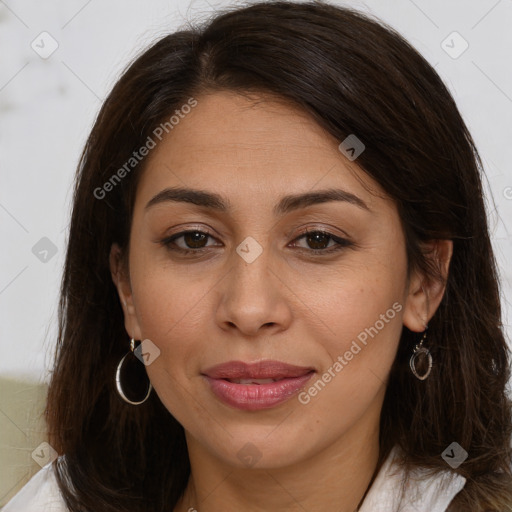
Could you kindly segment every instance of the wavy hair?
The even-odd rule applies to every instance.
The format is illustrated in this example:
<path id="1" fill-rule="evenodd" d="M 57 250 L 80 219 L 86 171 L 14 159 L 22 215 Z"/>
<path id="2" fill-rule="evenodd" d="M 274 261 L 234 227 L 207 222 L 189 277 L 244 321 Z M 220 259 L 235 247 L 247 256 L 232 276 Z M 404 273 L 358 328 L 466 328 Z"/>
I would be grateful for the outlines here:
<path id="1" fill-rule="evenodd" d="M 163 37 L 145 51 L 125 70 L 102 106 L 83 151 L 77 171 L 67 251 L 61 286 L 58 339 L 46 410 L 50 442 L 62 456 L 54 463 L 61 492 L 71 512 L 164 512 L 175 506 L 188 483 L 190 467 L 183 428 L 153 393 L 143 405 L 134 408 L 120 399 L 113 384 L 116 366 L 129 347 L 122 311 L 109 268 L 110 247 L 115 241 L 127 252 L 136 186 L 145 164 L 143 160 L 101 199 L 95 194 L 150 136 L 155 128 L 190 98 L 218 90 L 267 93 L 293 103 L 340 141 L 354 132 L 367 146 L 356 162 L 396 202 L 405 234 L 409 268 L 421 268 L 433 279 L 440 279 L 421 246 L 426 240 L 453 239 L 453 252 L 444 298 L 430 323 L 428 344 L 436 364 L 426 382 L 412 378 L 407 362 L 417 338 L 405 326 L 390 376 L 381 415 L 379 466 L 395 444 L 402 448 L 404 468 L 424 467 L 436 472 L 448 469 L 464 476 L 468 482 L 449 507 L 450 512 L 512 511 L 511 403 L 507 388 L 510 378 L 510 354 L 502 328 L 497 270 L 489 235 L 482 188 L 482 165 L 473 140 L 448 90 L 430 64 L 395 30 L 359 11 L 322 2 L 297 3 L 274 1 L 230 8 L 198 24 Z M 456 469 L 449 469 L 440 454 L 455 440 L 470 453 L 466 461 Z"/>

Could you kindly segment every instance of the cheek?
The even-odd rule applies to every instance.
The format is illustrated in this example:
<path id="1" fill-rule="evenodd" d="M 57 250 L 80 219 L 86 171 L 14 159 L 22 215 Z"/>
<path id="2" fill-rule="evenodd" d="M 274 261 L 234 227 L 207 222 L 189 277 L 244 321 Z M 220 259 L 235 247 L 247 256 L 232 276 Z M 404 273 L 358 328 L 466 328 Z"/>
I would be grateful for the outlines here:
<path id="1" fill-rule="evenodd" d="M 322 326 L 320 333 L 310 327 L 310 334 L 322 348 L 322 373 L 326 372 L 325 379 L 334 395 L 325 394 L 326 401 L 344 398 L 353 403 L 345 393 L 349 392 L 355 396 L 365 394 L 368 400 L 385 381 L 395 356 L 402 329 L 402 319 L 407 279 L 405 251 L 396 251 L 385 253 L 379 248 L 378 257 L 361 258 L 358 263 L 349 265 L 324 282 L 322 290 L 308 286 L 308 303 L 322 321 L 316 323 Z"/>
<path id="2" fill-rule="evenodd" d="M 363 290 L 356 287 L 352 293 L 342 294 L 333 299 L 323 318 L 329 329 L 322 338 L 317 340 L 324 350 L 325 354 L 322 371 L 344 376 L 341 380 L 348 379 L 351 383 L 350 387 L 354 390 L 367 385 L 369 376 L 373 380 L 372 374 L 383 382 L 393 362 L 402 328 L 402 316 L 403 306 L 400 294 L 392 288 L 366 286 Z"/>
<path id="3" fill-rule="evenodd" d="M 396 354 L 402 328 L 402 314 L 403 308 L 401 290 L 394 282 L 373 281 L 369 277 L 363 287 L 360 279 L 351 286 L 346 281 L 344 290 L 332 295 L 333 299 L 323 317 L 324 323 L 329 325 L 328 332 L 316 337 L 318 345 L 317 353 L 321 353 L 321 369 L 298 396 L 298 401 L 304 408 L 303 413 L 306 417 L 315 418 L 318 427 L 335 436 L 346 430 L 365 414 L 378 414 L 388 375 Z"/>
<path id="4" fill-rule="evenodd" d="M 201 350 L 195 345 L 203 343 L 201 333 L 205 330 L 200 328 L 204 321 L 204 291 L 202 287 L 197 285 L 191 286 L 185 291 L 170 279 L 168 283 L 165 279 L 159 278 L 154 281 L 146 280 L 138 295 L 136 304 L 137 316 L 143 337 L 151 339 L 162 351 L 161 355 L 175 364 L 182 363 L 188 354 Z"/>
<path id="5" fill-rule="evenodd" d="M 347 340 L 352 340 L 362 333 L 361 339 L 367 330 L 376 327 L 378 331 L 389 331 L 388 327 L 398 315 L 398 330 L 402 329 L 398 310 L 403 310 L 407 280 L 405 255 L 400 252 L 390 253 L 384 257 L 380 248 L 378 257 L 372 257 L 371 253 L 354 255 L 351 260 L 342 266 L 336 268 L 333 272 L 314 275 L 302 279 L 301 284 L 304 304 L 321 319 L 325 333 L 329 335 L 331 349 L 343 350 Z"/>
<path id="6" fill-rule="evenodd" d="M 154 389 L 165 406 L 178 421 L 195 424 L 203 412 L 196 401 L 191 399 L 190 379 L 195 376 L 199 355 L 204 353 L 205 347 L 203 319 L 199 318 L 199 314 L 204 314 L 201 300 L 204 299 L 204 288 L 196 283 L 183 289 L 183 279 L 177 280 L 174 273 L 159 270 L 152 272 L 147 269 L 133 278 L 132 287 L 137 298 L 136 305 L 137 316 L 143 338 L 151 340 L 160 350 L 159 356 L 146 369 Z"/>
<path id="7" fill-rule="evenodd" d="M 154 262 L 140 254 L 133 254 L 131 281 L 137 319 L 143 339 L 151 340 L 160 350 L 160 355 L 146 370 L 158 389 L 158 383 L 164 384 L 163 388 L 169 389 L 169 380 L 183 381 L 192 371 L 191 362 L 197 362 L 197 355 L 202 353 L 205 340 L 202 335 L 205 311 L 205 296 L 211 287 L 207 282 L 192 278 L 188 278 L 184 269 L 179 272 L 165 264 Z"/>
<path id="8" fill-rule="evenodd" d="M 174 332 L 197 322 L 196 313 L 201 310 L 201 301 L 211 286 L 208 274 L 202 276 L 195 274 L 184 264 L 173 264 L 164 248 L 142 244 L 130 253 L 130 277 L 137 319 L 143 336 L 152 340 L 156 343 L 161 343 L 174 336 Z M 143 231 L 138 235 L 144 240 Z"/>

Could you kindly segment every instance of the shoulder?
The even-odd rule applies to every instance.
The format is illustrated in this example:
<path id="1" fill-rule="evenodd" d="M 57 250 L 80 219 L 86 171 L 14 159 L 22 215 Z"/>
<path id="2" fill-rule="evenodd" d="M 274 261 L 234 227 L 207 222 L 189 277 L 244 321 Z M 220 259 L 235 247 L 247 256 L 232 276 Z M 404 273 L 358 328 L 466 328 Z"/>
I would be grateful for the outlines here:
<path id="1" fill-rule="evenodd" d="M 69 512 L 59 490 L 52 463 L 50 463 L 37 472 L 17 494 L 2 508 L 2 512 Z"/>
<path id="2" fill-rule="evenodd" d="M 433 475 L 422 468 L 416 468 L 410 475 L 404 490 L 404 500 L 400 505 L 400 510 L 420 512 L 445 512 L 453 499 L 463 488 L 467 480 L 462 476 L 448 470 L 439 472 Z M 405 472 L 393 462 L 399 450 L 396 446 L 392 451 L 379 472 L 366 497 L 359 512 L 388 512 L 392 510 L 397 510 L 399 505 L 397 501 L 405 481 Z"/>

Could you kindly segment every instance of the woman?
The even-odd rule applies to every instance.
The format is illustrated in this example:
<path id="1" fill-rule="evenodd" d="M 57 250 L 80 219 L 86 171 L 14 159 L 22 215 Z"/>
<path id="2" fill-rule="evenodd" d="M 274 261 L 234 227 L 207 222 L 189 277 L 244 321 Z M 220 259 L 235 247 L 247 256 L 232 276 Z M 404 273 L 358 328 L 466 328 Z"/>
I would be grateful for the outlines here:
<path id="1" fill-rule="evenodd" d="M 511 404 L 506 392 L 511 363 L 501 327 L 498 285 L 482 196 L 479 155 L 451 96 L 432 67 L 395 31 L 357 12 L 323 3 L 264 2 L 218 15 L 203 26 L 168 35 L 142 54 L 123 74 L 103 106 L 85 148 L 78 171 L 60 309 L 60 333 L 47 407 L 50 443 L 61 456 L 39 472 L 6 507 L 5 512 L 43 510 L 112 512 L 117 511 L 293 511 L 297 510 L 467 512 L 512 510 Z"/>

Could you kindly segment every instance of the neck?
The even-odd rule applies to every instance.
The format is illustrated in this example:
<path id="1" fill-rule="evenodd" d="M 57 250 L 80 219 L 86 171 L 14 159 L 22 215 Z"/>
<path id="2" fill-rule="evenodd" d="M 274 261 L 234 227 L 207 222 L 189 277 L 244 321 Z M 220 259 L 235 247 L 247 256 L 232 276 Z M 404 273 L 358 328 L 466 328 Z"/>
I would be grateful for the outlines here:
<path id="1" fill-rule="evenodd" d="M 229 465 L 205 450 L 190 434 L 186 432 L 191 468 L 191 475 L 183 496 L 173 512 L 217 512 L 221 510 L 243 510 L 249 512 L 266 512 L 270 510 L 277 512 L 335 510 L 339 512 L 355 512 L 361 504 L 378 470 L 379 449 L 378 418 L 371 417 L 363 418 L 340 438 L 312 456 L 285 467 L 259 468 L 240 468 Z"/>

